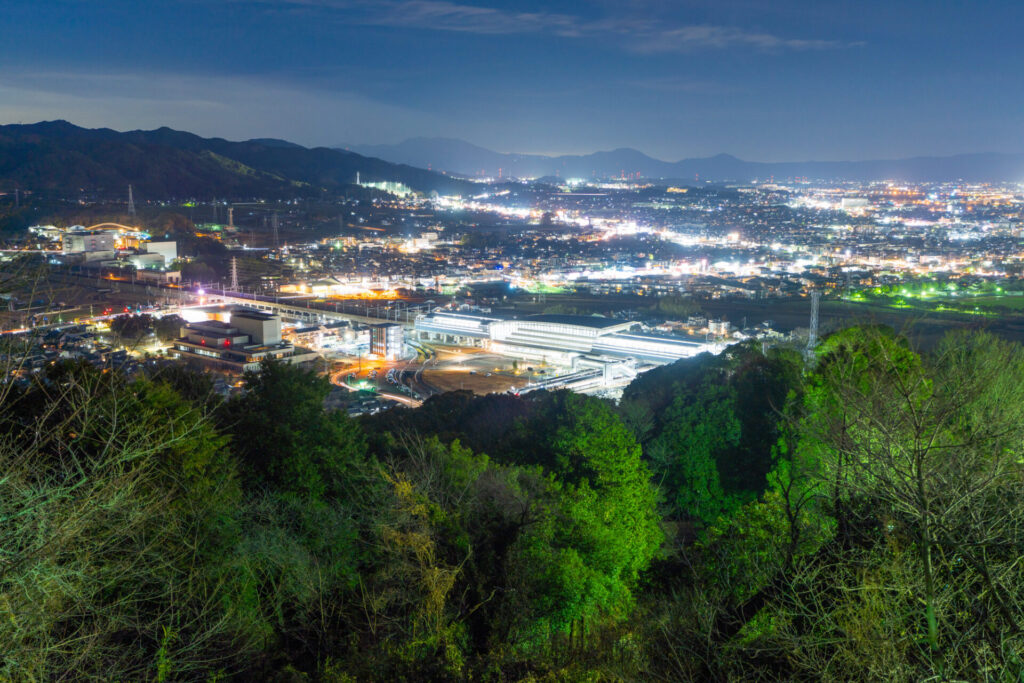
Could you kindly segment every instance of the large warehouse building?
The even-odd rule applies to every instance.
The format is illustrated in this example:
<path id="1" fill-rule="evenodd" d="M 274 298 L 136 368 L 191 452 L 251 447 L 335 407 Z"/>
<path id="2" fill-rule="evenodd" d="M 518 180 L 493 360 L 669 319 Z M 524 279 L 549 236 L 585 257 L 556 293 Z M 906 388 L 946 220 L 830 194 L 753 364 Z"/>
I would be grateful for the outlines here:
<path id="1" fill-rule="evenodd" d="M 534 315 L 521 318 L 505 317 L 494 314 L 438 309 L 416 319 L 414 333 L 421 341 L 481 347 L 504 355 L 570 367 L 575 367 L 580 359 L 634 360 L 646 364 L 662 364 L 708 352 L 717 353 L 724 345 L 700 339 L 647 334 L 633 330 L 639 323 L 598 316 Z"/>

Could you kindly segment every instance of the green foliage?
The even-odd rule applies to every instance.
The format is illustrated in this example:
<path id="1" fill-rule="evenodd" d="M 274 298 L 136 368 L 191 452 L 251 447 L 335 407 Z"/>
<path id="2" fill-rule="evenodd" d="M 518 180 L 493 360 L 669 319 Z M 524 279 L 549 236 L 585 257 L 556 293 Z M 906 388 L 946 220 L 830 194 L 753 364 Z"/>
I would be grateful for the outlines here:
<path id="1" fill-rule="evenodd" d="M 181 333 L 181 329 L 187 322 L 178 315 L 166 315 L 154 319 L 153 324 L 153 330 L 157 337 L 162 341 L 169 341 L 179 337 Z"/>
<path id="2" fill-rule="evenodd" d="M 758 346 L 740 344 L 715 357 L 706 354 L 645 373 L 627 387 L 618 410 L 644 444 L 645 452 L 667 501 L 669 514 L 676 519 L 697 519 L 706 523 L 766 490 L 768 472 L 774 467 L 773 447 L 778 439 L 784 413 L 798 402 L 802 384 L 801 362 L 798 354 L 782 349 L 771 349 L 765 355 Z"/>
<path id="3" fill-rule="evenodd" d="M 844 573 L 853 559 L 900 578 L 906 599 L 885 606 L 886 616 L 916 635 L 916 646 L 900 650 L 920 676 L 962 674 L 992 656 L 998 661 L 1005 653 L 979 652 L 985 631 L 1015 629 L 1023 611 L 1015 596 L 1020 586 L 1003 564 L 1024 549 L 1024 537 L 1017 530 L 1024 511 L 1016 502 L 1024 489 L 1018 452 L 1024 432 L 1024 412 L 1021 407 L 1024 358 L 1020 348 L 984 334 L 950 336 L 926 359 L 913 352 L 906 340 L 878 328 L 849 328 L 822 344 L 818 367 L 810 383 L 794 462 L 802 463 L 836 519 L 838 547 L 833 548 L 835 583 L 856 581 Z M 842 611 L 855 608 L 846 600 L 814 604 L 815 620 L 839 631 Z M 972 621 L 965 616 L 983 605 L 983 615 Z M 837 649 L 852 661 L 846 642 Z M 1013 637 L 1010 648 L 1023 645 Z"/>
<path id="4" fill-rule="evenodd" d="M 235 453 L 245 465 L 244 480 L 248 487 L 263 487 L 317 499 L 327 496 L 347 496 L 356 494 L 352 489 L 358 482 L 365 451 L 365 441 L 356 424 L 341 412 L 324 413 L 323 402 L 330 390 L 329 381 L 310 371 L 280 362 L 266 361 L 258 371 L 245 374 L 246 392 L 228 402 L 222 413 L 222 421 L 232 435 Z"/>
<path id="5" fill-rule="evenodd" d="M 233 462 L 224 448 L 225 442 L 200 413 L 163 385 L 142 381 L 128 385 L 120 378 L 72 365 L 50 375 L 4 405 L 2 416 L 10 438 L 0 446 L 0 543 L 4 560 L 0 569 L 0 601 L 6 616 L 0 620 L 0 674 L 11 679 L 45 679 L 73 671 L 82 678 L 133 679 L 148 677 L 153 662 L 178 677 L 189 677 L 221 663 L 229 643 L 240 653 L 251 652 L 251 644 L 235 636 L 231 613 L 217 607 L 232 602 L 224 586 L 210 580 L 218 542 L 231 536 L 231 508 L 237 501 Z"/>
<path id="6" fill-rule="evenodd" d="M 110 323 L 110 328 L 113 333 L 124 342 L 136 342 L 151 331 L 162 341 L 167 341 L 179 337 L 181 328 L 186 323 L 180 316 L 176 315 L 165 316 L 157 318 L 149 314 L 123 314 L 115 317 Z"/>
<path id="7" fill-rule="evenodd" d="M 659 297 L 656 307 L 657 312 L 674 319 L 683 319 L 701 313 L 701 308 L 693 299 L 676 295 Z"/>
<path id="8" fill-rule="evenodd" d="M 602 615 L 623 615 L 631 603 L 631 589 L 656 552 L 663 538 L 655 506 L 655 492 L 635 438 L 603 401 L 561 391 L 543 398 L 535 417 L 520 424 L 520 462 L 540 464 L 549 475 L 551 485 L 557 495 L 551 504 L 557 513 L 547 515 L 544 522 L 531 529 L 526 557 L 535 589 L 546 595 L 538 613 L 551 630 L 558 632 Z"/>
<path id="9" fill-rule="evenodd" d="M 672 516 L 679 518 L 696 518 L 708 524 L 736 507 L 738 502 L 734 496 L 729 496 L 722 490 L 718 463 L 725 460 L 740 443 L 741 425 L 734 412 L 735 396 L 727 387 L 708 385 L 694 402 L 688 403 L 683 396 L 678 397 L 665 416 L 665 428 L 649 448 L 653 468 L 668 498 Z"/>
<path id="10" fill-rule="evenodd" d="M 79 363 L 54 363 L 28 383 L 0 386 L 0 678 L 18 681 L 73 677 L 109 680 L 862 680 L 1018 680 L 1024 671 L 1024 589 L 1018 568 L 1024 552 L 1024 349 L 986 334 L 952 335 L 925 355 L 885 328 L 854 328 L 826 338 L 806 378 L 795 354 L 746 346 L 654 371 L 657 383 L 638 379 L 620 405 L 564 392 L 479 398 L 457 393 L 359 422 L 323 411 L 327 381 L 297 367 L 271 363 L 247 377 L 245 392 L 221 403 L 207 376 L 175 367 L 135 381 Z M 659 483 L 668 520 L 657 515 Z"/>
<path id="11" fill-rule="evenodd" d="M 131 315 L 133 314 L 123 314 L 115 317 L 110 323 L 110 328 L 113 333 L 123 341 L 137 341 L 153 329 L 153 319 L 151 315 L 147 314 Z"/>

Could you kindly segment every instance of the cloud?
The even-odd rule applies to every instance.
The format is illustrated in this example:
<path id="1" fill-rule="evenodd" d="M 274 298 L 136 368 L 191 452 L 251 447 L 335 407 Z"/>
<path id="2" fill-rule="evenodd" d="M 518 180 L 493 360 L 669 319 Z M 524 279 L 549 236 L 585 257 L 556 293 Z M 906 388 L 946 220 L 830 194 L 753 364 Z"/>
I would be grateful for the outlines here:
<path id="1" fill-rule="evenodd" d="M 407 0 L 402 2 L 384 3 L 375 7 L 385 10 L 378 15 L 363 17 L 364 23 L 436 30 L 474 33 L 488 35 L 526 33 L 554 33 L 558 35 L 578 35 L 581 27 L 573 16 L 551 13 L 510 12 L 491 8 L 462 5 L 442 0 Z"/>
<path id="2" fill-rule="evenodd" d="M 800 51 L 834 49 L 859 45 L 861 43 L 847 43 L 833 40 L 784 38 L 768 33 L 748 31 L 733 27 L 706 25 L 690 25 L 685 26 L 637 32 L 635 37 L 642 38 L 632 46 L 635 50 L 646 53 L 716 49 L 749 48 L 762 51 Z"/>
<path id="3" fill-rule="evenodd" d="M 237 0 L 279 8 L 283 6 L 303 11 L 328 11 L 347 24 L 494 35 L 537 34 L 573 38 L 618 39 L 625 48 L 639 53 L 680 52 L 745 48 L 765 52 L 824 50 L 857 46 L 863 43 L 823 39 L 793 38 L 731 26 L 703 24 L 681 25 L 640 18 L 592 20 L 569 14 L 550 12 L 520 12 L 441 0 L 270 0 Z"/>

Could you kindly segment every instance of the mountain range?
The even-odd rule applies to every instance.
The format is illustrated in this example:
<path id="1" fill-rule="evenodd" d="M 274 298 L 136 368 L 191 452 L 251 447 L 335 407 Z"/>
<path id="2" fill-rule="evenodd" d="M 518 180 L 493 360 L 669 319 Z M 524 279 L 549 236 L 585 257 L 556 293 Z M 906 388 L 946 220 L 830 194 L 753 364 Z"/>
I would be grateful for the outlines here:
<path id="1" fill-rule="evenodd" d="M 851 161 L 761 162 L 746 161 L 727 154 L 670 162 L 657 159 L 629 147 L 583 155 L 548 156 L 532 154 L 499 153 L 458 139 L 417 137 L 392 145 L 352 145 L 346 148 L 357 153 L 399 163 L 445 171 L 468 177 L 521 177 L 602 178 L 636 174 L 648 178 L 676 179 L 688 182 L 696 180 L 733 181 L 804 178 L 823 180 L 893 180 L 942 182 L 959 180 L 982 182 L 1024 181 L 1024 154 L 984 153 L 883 160 Z"/>
<path id="2" fill-rule="evenodd" d="M 726 154 L 666 163 L 629 147 L 585 155 L 553 156 L 499 153 L 460 140 L 441 138 L 412 138 L 396 145 L 360 145 L 348 150 L 323 147 L 309 148 L 282 140 L 265 138 L 236 142 L 166 128 L 120 132 L 109 129 L 86 129 L 62 120 L 23 125 L 0 125 L 0 191 L 21 190 L 67 194 L 81 191 L 104 197 L 123 197 L 130 183 L 140 199 L 330 196 L 351 188 L 358 174 L 362 181 L 396 181 L 423 192 L 437 191 L 443 194 L 475 193 L 473 184 L 439 171 L 470 177 L 613 177 L 636 174 L 688 183 L 696 181 L 739 181 L 798 178 L 847 180 L 968 181 L 1024 181 L 1024 154 L 987 153 L 891 160 L 765 163 L 745 161 Z"/>
<path id="3" fill-rule="evenodd" d="M 31 124 L 0 126 L 0 190 L 68 193 L 74 190 L 112 196 L 123 196 L 131 183 L 137 197 L 152 200 L 176 198 L 317 196 L 341 190 L 354 183 L 358 172 L 362 181 L 396 181 L 423 192 L 465 193 L 470 184 L 441 174 L 326 147 L 308 148 L 282 140 L 262 139 L 234 142 L 218 138 L 206 138 L 164 127 L 156 130 L 119 132 L 109 129 L 86 129 L 61 120 Z"/>

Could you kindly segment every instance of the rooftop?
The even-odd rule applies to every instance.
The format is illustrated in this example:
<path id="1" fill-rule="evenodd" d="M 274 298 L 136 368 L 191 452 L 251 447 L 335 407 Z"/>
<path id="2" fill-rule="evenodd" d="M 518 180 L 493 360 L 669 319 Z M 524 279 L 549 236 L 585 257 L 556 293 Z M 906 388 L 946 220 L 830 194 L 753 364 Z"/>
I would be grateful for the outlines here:
<path id="1" fill-rule="evenodd" d="M 222 321 L 211 319 L 186 324 L 186 327 L 190 329 L 199 329 L 220 330 L 224 331 L 235 328 L 231 325 Z"/>
<path id="2" fill-rule="evenodd" d="M 273 319 L 276 316 L 273 314 L 253 309 L 252 308 L 235 308 L 231 313 L 232 318 L 240 318 L 265 321 Z"/>
<path id="3" fill-rule="evenodd" d="M 530 315 L 522 320 L 529 322 L 535 322 L 586 327 L 594 329 L 606 329 L 621 326 L 628 323 L 628 321 L 621 320 L 600 316 L 591 316 L 548 314 Z"/>

